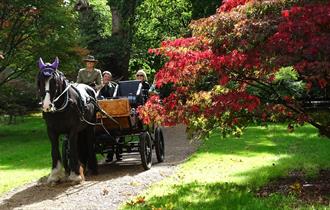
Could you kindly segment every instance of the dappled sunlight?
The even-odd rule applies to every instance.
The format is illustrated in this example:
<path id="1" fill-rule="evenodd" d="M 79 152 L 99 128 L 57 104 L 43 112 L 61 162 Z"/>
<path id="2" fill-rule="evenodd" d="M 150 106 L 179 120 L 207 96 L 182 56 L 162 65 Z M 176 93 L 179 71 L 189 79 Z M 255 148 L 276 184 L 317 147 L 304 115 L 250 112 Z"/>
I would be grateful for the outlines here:
<path id="1" fill-rule="evenodd" d="M 298 128 L 300 132 L 292 133 L 288 133 L 286 129 L 283 125 L 272 125 L 266 128 L 264 127 L 254 127 L 247 129 L 245 134 L 240 138 L 225 138 L 219 139 L 219 136 L 215 134 L 209 141 L 213 141 L 202 146 L 198 152 L 183 166 L 182 171 L 189 171 L 185 174 L 184 183 L 200 180 L 207 183 L 218 182 L 230 182 L 242 184 L 242 183 L 255 182 L 261 183 L 265 181 L 269 178 L 278 175 L 273 173 L 274 168 L 275 169 L 284 173 L 290 165 L 307 170 L 312 170 L 320 164 L 317 160 L 319 154 L 315 154 L 315 151 L 325 151 L 318 148 L 323 145 L 312 145 L 308 142 L 315 140 L 320 141 L 315 129 L 309 126 Z M 329 141 L 324 141 L 323 143 L 330 146 Z M 330 154 L 322 154 L 326 157 Z M 269 177 L 267 178 L 259 178 L 261 177 Z"/>
<path id="2" fill-rule="evenodd" d="M 42 117 L 42 112 L 41 111 L 39 112 L 35 112 L 30 114 L 30 116 L 35 117 Z"/>
<path id="3" fill-rule="evenodd" d="M 258 142 L 260 143 L 255 143 L 255 145 L 265 146 L 270 147 L 276 146 L 276 143 L 274 142 Z"/>
<path id="4" fill-rule="evenodd" d="M 0 170 L 6 171 L 4 170 L 11 171 L 16 171 L 18 174 L 21 171 L 26 171 L 33 170 L 31 171 L 38 170 L 42 170 L 46 168 L 50 168 L 49 169 L 51 168 L 51 162 L 50 158 L 47 157 L 48 160 L 49 158 L 49 165 L 46 166 L 48 167 L 45 167 L 45 165 L 38 164 L 38 161 L 36 161 L 32 164 L 26 163 L 22 161 L 22 163 L 15 164 L 9 165 L 11 164 L 1 164 L 0 166 Z"/>
<path id="5" fill-rule="evenodd" d="M 292 139 L 297 140 L 307 138 L 318 138 L 318 134 L 317 133 L 309 134 L 301 132 L 297 132 L 289 133 L 290 132 L 279 134 L 275 132 L 273 133 L 267 134 L 268 139 L 269 138 L 286 139 Z M 286 132 L 285 130 L 284 132 Z"/>
<path id="6" fill-rule="evenodd" d="M 289 206 L 294 202 L 292 197 L 288 196 L 275 195 L 268 198 L 262 199 L 255 197 L 255 190 L 273 180 L 287 175 L 293 171 L 302 171 L 306 174 L 312 174 L 319 171 L 319 169 L 330 168 L 329 158 L 330 156 L 330 141 L 317 136 L 317 131 L 310 126 L 297 128 L 296 133 L 288 133 L 285 125 L 272 125 L 267 127 L 256 127 L 248 128 L 241 138 L 232 137 L 222 138 L 219 134 L 215 134 L 203 143 L 196 153 L 190 157 L 188 161 L 181 165 L 177 173 L 153 187 L 146 195 L 147 200 L 146 204 L 154 207 L 167 209 L 164 203 L 169 203 L 177 209 L 215 209 L 219 209 L 219 206 L 224 209 L 269 209 L 269 205 L 274 209 L 282 209 Z M 144 206 L 140 209 L 145 209 Z"/>
<path id="7" fill-rule="evenodd" d="M 247 174 L 251 170 L 257 171 L 263 168 L 263 167 L 275 165 L 282 159 L 286 159 L 292 157 L 288 154 L 278 154 L 278 155 L 263 153 L 265 154 L 258 154 L 258 156 L 250 157 L 243 156 L 237 155 L 224 155 L 209 153 L 204 153 L 193 159 L 184 165 L 181 170 L 185 171 L 185 175 L 182 181 L 186 183 L 195 181 L 202 180 L 207 183 L 211 183 L 215 181 L 219 182 L 229 182 L 242 183 L 247 181 L 251 177 L 241 174 Z M 202 160 L 203 164 L 199 164 Z M 180 177 L 180 172 L 178 176 Z M 256 174 L 251 174 L 254 176 Z"/>
<path id="8" fill-rule="evenodd" d="M 161 193 L 156 196 L 152 197 L 147 201 L 146 205 L 148 206 L 152 206 L 156 208 L 167 209 L 172 209 L 169 207 L 174 207 L 174 209 L 190 209 L 194 210 L 207 209 L 249 209 L 248 207 L 253 205 L 253 209 L 268 209 L 267 206 L 270 203 L 266 201 L 260 201 L 250 193 L 250 189 L 247 187 L 238 185 L 231 183 L 218 183 L 220 182 L 210 183 L 191 182 L 172 186 L 173 192 L 164 194 Z M 283 204 L 288 202 L 288 200 L 282 199 L 279 205 L 279 210 Z M 141 209 L 149 209 L 146 206 L 142 207 L 141 205 Z M 167 201 L 165 205 L 161 205 L 165 202 L 163 201 Z"/>

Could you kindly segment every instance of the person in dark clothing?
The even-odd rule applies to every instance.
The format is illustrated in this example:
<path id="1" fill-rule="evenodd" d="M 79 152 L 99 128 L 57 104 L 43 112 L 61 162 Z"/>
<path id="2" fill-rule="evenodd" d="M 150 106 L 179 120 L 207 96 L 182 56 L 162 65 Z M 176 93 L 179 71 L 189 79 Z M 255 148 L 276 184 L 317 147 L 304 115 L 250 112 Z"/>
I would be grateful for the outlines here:
<path id="1" fill-rule="evenodd" d="M 104 71 L 103 74 L 103 86 L 100 90 L 98 94 L 98 98 L 101 99 L 111 98 L 112 97 L 115 90 L 116 86 L 111 80 L 112 80 L 112 74 L 108 71 Z"/>
<path id="2" fill-rule="evenodd" d="M 137 71 L 136 76 L 136 80 L 140 80 L 142 84 L 142 90 L 144 101 L 145 102 L 146 102 L 149 96 L 149 93 L 150 85 L 147 81 L 147 76 L 144 70 L 141 69 Z"/>

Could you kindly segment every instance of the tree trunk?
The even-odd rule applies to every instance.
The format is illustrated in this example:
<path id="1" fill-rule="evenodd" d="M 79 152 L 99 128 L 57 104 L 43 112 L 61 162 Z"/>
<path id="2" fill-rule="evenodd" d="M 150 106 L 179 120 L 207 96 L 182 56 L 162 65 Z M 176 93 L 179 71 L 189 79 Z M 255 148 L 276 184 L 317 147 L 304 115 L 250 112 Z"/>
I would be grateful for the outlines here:
<path id="1" fill-rule="evenodd" d="M 112 35 L 110 41 L 110 47 L 109 56 L 107 60 L 106 58 L 105 64 L 110 71 L 111 71 L 115 78 L 121 77 L 124 79 L 128 79 L 129 75 L 128 71 L 131 49 L 133 33 L 133 27 L 135 14 L 135 10 L 137 6 L 137 1 L 135 0 L 117 1 L 119 0 L 108 0 L 108 3 L 111 9 L 112 17 Z"/>
<path id="2" fill-rule="evenodd" d="M 110 38 L 106 40 L 100 39 L 95 41 L 101 41 L 108 46 L 105 47 L 106 51 L 102 52 L 102 70 L 107 70 L 112 73 L 114 78 L 128 79 L 129 75 L 128 71 L 132 41 L 134 23 L 135 15 L 135 10 L 138 4 L 138 2 L 142 2 L 142 0 L 108 0 L 108 4 L 111 10 L 112 18 L 112 33 Z M 77 0 L 75 7 L 77 11 L 81 12 L 86 19 L 88 16 L 93 14 L 92 8 L 89 4 L 88 0 Z M 92 47 L 96 44 L 92 42 L 87 45 L 92 50 L 96 50 Z M 94 52 L 94 54 L 98 54 L 100 52 Z"/>

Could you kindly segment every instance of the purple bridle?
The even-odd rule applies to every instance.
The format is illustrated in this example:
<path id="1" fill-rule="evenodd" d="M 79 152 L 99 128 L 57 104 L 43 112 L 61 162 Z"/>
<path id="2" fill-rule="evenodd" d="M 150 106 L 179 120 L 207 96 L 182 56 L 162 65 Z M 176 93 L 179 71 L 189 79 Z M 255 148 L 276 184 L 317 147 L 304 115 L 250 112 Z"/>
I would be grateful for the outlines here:
<path id="1" fill-rule="evenodd" d="M 65 89 L 60 92 L 59 93 L 57 87 L 56 89 L 54 97 L 54 99 L 50 101 L 48 110 L 49 109 L 50 112 L 56 112 L 61 111 L 67 106 L 69 97 L 68 94 L 68 90 L 70 86 L 71 85 L 67 85 Z M 42 75 L 47 78 L 53 77 L 54 75 L 55 79 L 58 75 L 59 77 L 59 73 L 56 71 L 59 65 L 59 60 L 57 56 L 52 64 L 48 63 L 45 64 L 42 59 L 43 58 L 39 58 L 38 63 L 41 75 Z M 65 93 L 66 95 L 64 102 L 60 108 L 55 107 L 55 102 L 58 101 L 59 98 L 64 95 Z M 45 94 L 46 92 L 45 98 L 47 94 L 50 94 L 50 90 L 49 89 L 45 89 Z M 56 87 L 58 84 L 59 83 L 56 83 Z"/>
<path id="2" fill-rule="evenodd" d="M 56 70 L 57 69 L 59 65 L 59 61 L 58 57 L 56 57 L 54 62 L 52 64 L 48 63 L 45 64 L 42 59 L 43 58 L 39 58 L 38 63 L 39 68 L 42 74 L 47 77 L 51 76 Z"/>

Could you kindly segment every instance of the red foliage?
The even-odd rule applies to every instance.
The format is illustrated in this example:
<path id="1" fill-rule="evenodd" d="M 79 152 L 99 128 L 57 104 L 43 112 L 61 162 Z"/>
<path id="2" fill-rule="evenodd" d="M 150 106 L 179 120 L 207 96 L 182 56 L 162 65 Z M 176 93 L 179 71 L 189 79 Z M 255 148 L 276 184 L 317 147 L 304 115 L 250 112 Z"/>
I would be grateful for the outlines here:
<path id="1" fill-rule="evenodd" d="M 209 114 L 211 114 L 211 116 L 215 114 L 221 114 L 226 111 L 237 112 L 241 112 L 239 111 L 245 110 L 249 112 L 252 112 L 259 106 L 260 102 L 259 98 L 255 96 L 249 94 L 245 92 L 238 92 L 234 91 L 226 94 L 223 94 L 215 96 L 213 102 L 214 100 L 214 102 L 211 108 L 210 106 Z"/>
<path id="2" fill-rule="evenodd" d="M 318 79 L 318 82 L 321 88 L 325 88 L 327 84 L 326 80 L 330 80 L 329 61 L 330 47 L 330 38 L 329 34 L 330 26 L 330 3 L 325 4 L 309 4 L 302 6 L 294 6 L 287 10 L 282 11 L 283 21 L 279 24 L 277 32 L 267 40 L 268 53 L 276 53 L 277 58 L 276 61 L 278 66 L 289 65 L 293 65 L 306 80 L 313 80 Z"/>
<path id="3" fill-rule="evenodd" d="M 234 8 L 240 5 L 244 5 L 247 2 L 252 0 L 224 0 L 222 5 L 218 8 L 217 12 L 219 13 L 224 12 L 228 12 L 232 10 Z"/>
<path id="4" fill-rule="evenodd" d="M 218 9 L 216 14 L 208 18 L 193 22 L 193 34 L 198 36 L 162 42 L 161 47 L 156 49 L 150 49 L 149 52 L 167 57 L 168 61 L 157 73 L 155 77 L 156 88 L 160 88 L 165 84 L 172 83 L 174 92 L 162 100 L 158 98 L 151 98 L 144 107 L 140 107 L 141 116 L 146 123 L 153 121 L 169 125 L 177 123 L 183 123 L 192 124 L 194 119 L 207 119 L 215 127 L 214 120 L 223 126 L 231 127 L 236 124 L 242 124 L 244 120 L 257 118 L 264 121 L 270 118 L 285 116 L 291 119 L 296 119 L 300 122 L 310 120 L 301 108 L 294 95 L 282 95 L 274 89 L 275 77 L 277 71 L 282 67 L 292 66 L 299 73 L 299 79 L 306 83 L 306 92 L 311 91 L 316 84 L 320 88 L 329 88 L 330 74 L 330 3 L 316 3 L 306 4 L 302 2 L 290 7 L 294 1 L 286 0 L 263 1 L 241 0 L 227 0 Z M 208 94 L 203 93 L 205 87 L 200 83 L 207 80 L 209 75 L 218 75 L 213 81 L 219 82 L 208 86 Z M 255 14 L 245 15 L 251 11 L 255 11 Z M 249 1 L 249 8 L 245 5 Z M 237 7 L 241 9 L 232 10 Z M 251 91 L 253 87 L 255 92 Z"/>

